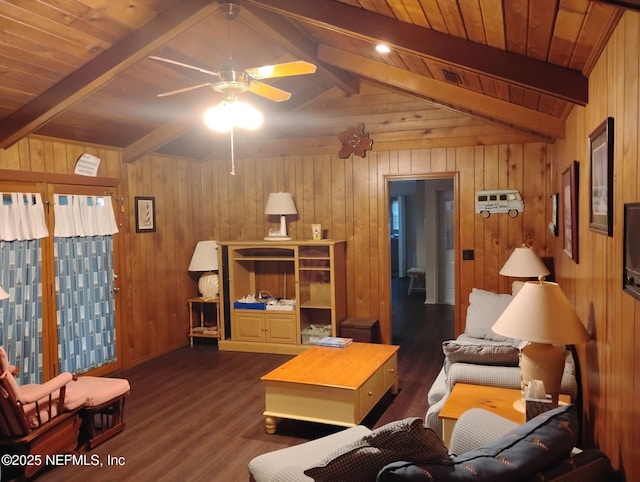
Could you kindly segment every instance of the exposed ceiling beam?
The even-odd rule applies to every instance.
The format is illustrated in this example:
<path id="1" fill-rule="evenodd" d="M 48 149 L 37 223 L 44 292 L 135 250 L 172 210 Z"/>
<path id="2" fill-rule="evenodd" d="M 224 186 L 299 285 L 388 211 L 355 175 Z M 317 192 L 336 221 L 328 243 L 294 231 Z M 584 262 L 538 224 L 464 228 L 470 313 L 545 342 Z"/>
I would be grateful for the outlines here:
<path id="1" fill-rule="evenodd" d="M 640 0 L 591 0 L 593 1 L 597 1 L 615 6 L 633 10 L 640 11 Z"/>
<path id="2" fill-rule="evenodd" d="M 382 41 L 395 48 L 414 54 L 437 60 L 527 88 L 580 105 L 586 105 L 588 101 L 588 79 L 580 72 L 477 43 L 397 20 L 334 0 L 301 1 L 297 0 L 246 0 L 246 2 L 276 13 L 322 28 L 352 36 L 372 42 Z"/>
<path id="3" fill-rule="evenodd" d="M 0 148 L 7 148 L 22 138 L 36 130 L 50 120 L 83 99 L 122 72 L 186 30 L 218 10 L 219 2 L 210 0 L 191 0 L 187 2 L 178 2 L 172 7 L 88 63 L 0 123 Z"/>
<path id="4" fill-rule="evenodd" d="M 189 112 L 188 114 L 180 116 L 180 118 L 172 122 L 164 124 L 131 144 L 124 148 L 121 155 L 124 163 L 132 162 L 154 151 L 181 136 L 191 129 L 197 121 L 201 121 L 200 117 L 194 112 Z"/>
<path id="5" fill-rule="evenodd" d="M 562 119 L 555 117 L 470 90 L 462 88 L 376 61 L 322 44 L 318 48 L 318 58 L 322 61 L 343 69 L 347 69 L 360 75 L 419 95 L 428 100 L 432 99 L 436 101 L 459 106 L 461 111 L 472 111 L 488 118 L 515 126 L 521 129 L 532 131 L 542 136 L 554 138 L 563 138 L 565 134 L 565 125 Z"/>
<path id="6" fill-rule="evenodd" d="M 265 10 L 248 7 L 241 10 L 241 18 L 248 22 L 255 30 L 260 32 L 267 37 L 273 40 L 295 56 L 302 60 L 317 64 L 316 53 L 317 45 L 288 21 L 281 16 Z M 349 95 L 357 94 L 359 89 L 357 78 L 344 71 L 339 71 L 323 65 L 317 65 L 317 75 L 320 75 Z"/>

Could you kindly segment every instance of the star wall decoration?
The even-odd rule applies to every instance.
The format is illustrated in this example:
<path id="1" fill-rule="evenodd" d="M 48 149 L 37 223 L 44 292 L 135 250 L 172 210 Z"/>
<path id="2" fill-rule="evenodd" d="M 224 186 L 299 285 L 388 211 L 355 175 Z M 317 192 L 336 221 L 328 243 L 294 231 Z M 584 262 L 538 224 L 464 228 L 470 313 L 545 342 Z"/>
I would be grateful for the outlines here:
<path id="1" fill-rule="evenodd" d="M 340 133 L 338 137 L 342 144 L 342 147 L 337 155 L 343 159 L 348 158 L 352 153 L 363 158 L 366 156 L 366 150 L 371 150 L 373 142 L 369 137 L 369 134 L 364 132 L 364 123 L 360 122 L 353 127 L 348 128 L 346 131 Z"/>

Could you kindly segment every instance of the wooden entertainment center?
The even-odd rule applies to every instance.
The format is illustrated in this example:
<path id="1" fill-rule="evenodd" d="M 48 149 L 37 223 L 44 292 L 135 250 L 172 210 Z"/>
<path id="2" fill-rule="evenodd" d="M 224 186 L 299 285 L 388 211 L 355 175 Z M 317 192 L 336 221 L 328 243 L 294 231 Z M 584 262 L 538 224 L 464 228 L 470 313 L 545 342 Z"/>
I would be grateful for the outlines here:
<path id="1" fill-rule="evenodd" d="M 220 301 L 225 326 L 218 344 L 220 350 L 289 354 L 299 354 L 314 343 L 314 339 L 308 333 L 319 328 L 325 329 L 328 335 L 336 336 L 339 324 L 346 316 L 346 285 L 345 260 L 346 242 L 342 240 L 321 240 L 313 241 L 219 241 L 221 286 Z M 256 296 L 258 303 L 242 303 L 248 295 Z"/>

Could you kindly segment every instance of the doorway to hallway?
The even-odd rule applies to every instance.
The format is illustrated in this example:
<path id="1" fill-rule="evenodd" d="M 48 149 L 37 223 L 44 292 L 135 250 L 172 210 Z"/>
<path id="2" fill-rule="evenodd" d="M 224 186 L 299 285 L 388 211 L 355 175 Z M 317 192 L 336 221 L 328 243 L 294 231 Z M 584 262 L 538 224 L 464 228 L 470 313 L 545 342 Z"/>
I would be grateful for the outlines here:
<path id="1" fill-rule="evenodd" d="M 389 179 L 388 191 L 389 241 L 389 271 L 392 291 L 391 302 L 391 316 L 392 336 L 402 326 L 401 313 L 406 312 L 402 304 L 420 303 L 424 305 L 453 305 L 455 301 L 455 203 L 454 181 L 452 177 L 441 178 L 426 176 L 409 179 Z M 409 279 L 406 272 L 412 268 L 417 268 L 425 271 L 424 282 L 425 290 L 416 290 L 408 293 Z M 406 288 L 404 294 L 397 292 Z"/>

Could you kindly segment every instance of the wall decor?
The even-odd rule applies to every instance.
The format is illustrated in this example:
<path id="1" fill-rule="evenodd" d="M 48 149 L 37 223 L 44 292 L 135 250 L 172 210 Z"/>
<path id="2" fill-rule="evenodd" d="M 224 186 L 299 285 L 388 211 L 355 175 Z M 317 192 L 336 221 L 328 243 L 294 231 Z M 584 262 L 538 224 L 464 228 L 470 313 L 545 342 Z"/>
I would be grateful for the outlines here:
<path id="1" fill-rule="evenodd" d="M 137 233 L 146 232 L 156 232 L 155 202 L 155 197 L 141 197 L 135 197 L 135 219 L 136 231 Z"/>
<path id="2" fill-rule="evenodd" d="M 364 123 L 360 122 L 353 127 L 348 128 L 346 131 L 339 133 L 338 137 L 342 144 L 342 147 L 338 154 L 339 158 L 346 159 L 352 154 L 356 154 L 363 158 L 366 156 L 366 150 L 371 150 L 373 142 L 369 137 L 369 134 L 364 132 Z"/>
<path id="3" fill-rule="evenodd" d="M 486 219 L 493 213 L 506 213 L 513 218 L 517 216 L 519 212 L 524 212 L 524 204 L 520 192 L 514 189 L 497 189 L 493 190 L 486 190 L 475 192 L 475 213 L 480 214 L 482 218 Z"/>
<path id="4" fill-rule="evenodd" d="M 577 182 L 578 178 L 578 161 L 573 161 L 567 169 L 562 173 L 562 201 L 563 205 L 562 209 L 563 217 L 563 245 L 564 251 L 574 262 L 578 263 L 578 186 Z"/>
<path id="5" fill-rule="evenodd" d="M 559 194 L 555 192 L 551 197 L 551 207 L 552 205 L 551 221 L 548 226 L 550 231 L 553 236 L 558 236 L 558 210 Z"/>
<path id="6" fill-rule="evenodd" d="M 589 136 L 590 168 L 590 206 L 589 221 L 591 230 L 609 236 L 613 236 L 613 145 L 614 121 L 613 117 L 607 117 Z"/>

